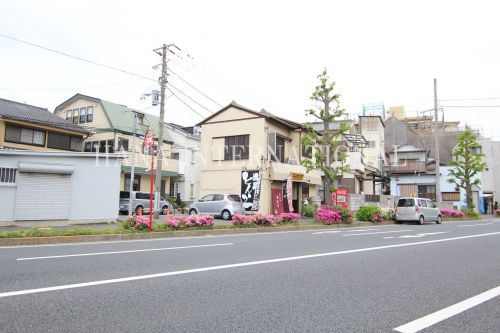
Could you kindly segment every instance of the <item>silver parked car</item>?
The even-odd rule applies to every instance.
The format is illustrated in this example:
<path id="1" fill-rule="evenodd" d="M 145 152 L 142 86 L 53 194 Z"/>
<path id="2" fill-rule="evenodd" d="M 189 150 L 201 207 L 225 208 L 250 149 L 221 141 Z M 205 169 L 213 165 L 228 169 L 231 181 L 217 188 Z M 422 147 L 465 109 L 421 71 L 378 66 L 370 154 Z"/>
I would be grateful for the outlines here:
<path id="1" fill-rule="evenodd" d="M 150 204 L 150 193 L 146 192 L 132 191 L 132 208 L 134 212 L 138 213 L 141 208 L 144 213 L 149 212 Z M 122 212 L 126 213 L 128 212 L 129 206 L 130 192 L 126 191 L 120 191 L 120 196 L 119 209 L 122 214 Z M 160 213 L 165 214 L 169 207 L 169 203 L 165 199 L 161 197 L 160 199 L 160 203 L 159 207 L 161 207 Z M 154 194 L 153 196 L 153 202 L 154 200 Z"/>
<path id="2" fill-rule="evenodd" d="M 239 213 L 244 213 L 245 210 L 242 203 L 239 195 L 235 194 L 210 194 L 203 197 L 199 200 L 191 204 L 189 208 L 189 215 L 198 214 L 211 214 L 217 217 L 221 217 L 225 220 L 230 220 L 234 214 Z"/>
<path id="3" fill-rule="evenodd" d="M 425 221 L 430 221 L 435 222 L 439 224 L 442 222 L 442 217 L 439 209 L 431 200 L 424 198 L 403 197 L 398 199 L 397 206 L 395 210 L 395 222 L 400 223 L 404 221 L 416 221 L 420 224 L 424 224 Z"/>

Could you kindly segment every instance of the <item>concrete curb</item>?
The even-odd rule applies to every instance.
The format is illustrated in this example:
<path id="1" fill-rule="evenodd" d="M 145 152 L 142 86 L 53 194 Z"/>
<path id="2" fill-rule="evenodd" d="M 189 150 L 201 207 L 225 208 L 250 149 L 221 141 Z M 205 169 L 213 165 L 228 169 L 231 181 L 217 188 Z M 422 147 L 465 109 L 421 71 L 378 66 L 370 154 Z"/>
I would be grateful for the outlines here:
<path id="1" fill-rule="evenodd" d="M 176 231 L 144 233 L 109 234 L 97 235 L 61 236 L 9 238 L 0 238 L 0 246 L 44 245 L 46 244 L 99 242 L 106 241 L 135 240 L 167 238 L 190 237 L 215 236 L 237 234 L 260 233 L 309 230 L 347 228 L 372 226 L 383 225 L 393 225 L 392 221 L 380 222 L 382 223 L 360 222 L 356 222 L 349 224 L 321 225 L 315 225 L 288 227 L 270 227 L 252 228 L 230 229 L 213 229 L 185 231 Z"/>

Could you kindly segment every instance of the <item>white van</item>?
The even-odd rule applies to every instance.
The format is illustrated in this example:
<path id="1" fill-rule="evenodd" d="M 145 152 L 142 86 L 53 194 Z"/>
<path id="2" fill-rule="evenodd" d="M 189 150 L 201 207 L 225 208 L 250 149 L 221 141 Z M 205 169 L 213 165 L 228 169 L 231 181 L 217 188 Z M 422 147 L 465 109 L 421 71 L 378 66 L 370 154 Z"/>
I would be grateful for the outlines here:
<path id="1" fill-rule="evenodd" d="M 416 221 L 422 225 L 426 221 L 430 221 L 435 222 L 439 225 L 442 221 L 442 217 L 439 208 L 430 200 L 425 198 L 403 197 L 398 199 L 395 211 L 395 223 L 401 223 L 404 221 Z"/>
<path id="2" fill-rule="evenodd" d="M 132 191 L 132 206 L 133 212 L 138 213 L 140 209 L 144 213 L 149 213 L 150 201 L 150 193 L 146 192 Z M 126 191 L 120 191 L 120 198 L 119 207 L 120 213 L 128 213 L 130 196 L 130 192 Z M 164 198 L 160 197 L 160 213 L 164 215 L 169 207 L 168 202 Z M 154 200 L 154 193 L 153 195 L 153 202 Z"/>

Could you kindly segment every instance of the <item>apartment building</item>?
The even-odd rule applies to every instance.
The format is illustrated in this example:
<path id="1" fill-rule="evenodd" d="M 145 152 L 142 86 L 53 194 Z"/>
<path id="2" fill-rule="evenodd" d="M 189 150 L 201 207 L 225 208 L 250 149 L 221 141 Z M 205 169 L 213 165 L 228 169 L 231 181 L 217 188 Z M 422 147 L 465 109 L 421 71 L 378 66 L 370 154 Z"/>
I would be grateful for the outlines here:
<path id="1" fill-rule="evenodd" d="M 301 137 L 305 130 L 303 125 L 274 115 L 264 110 L 255 111 L 233 102 L 198 124 L 201 130 L 200 181 L 200 197 L 216 193 L 231 193 L 241 195 L 247 210 L 264 213 L 273 213 L 287 211 L 301 212 L 304 197 L 314 202 L 321 202 L 319 188 L 322 183 L 320 170 L 307 171 L 300 163 L 304 157 L 312 157 L 312 151 L 304 148 L 301 143 Z"/>
<path id="2" fill-rule="evenodd" d="M 159 118 L 153 115 L 135 110 L 125 106 L 98 98 L 80 94 L 76 94 L 56 107 L 54 113 L 58 116 L 65 119 L 90 131 L 92 135 L 84 140 L 84 151 L 100 154 L 111 153 L 118 153 L 122 155 L 121 163 L 120 190 L 129 191 L 131 178 L 132 148 L 134 144 L 134 127 L 136 132 L 135 145 L 135 164 L 133 189 L 137 191 L 145 191 L 149 192 L 151 159 L 153 158 L 153 151 L 143 146 L 144 136 L 149 127 L 154 131 L 156 143 L 159 130 Z M 172 149 L 173 141 L 170 135 L 170 129 L 165 126 L 162 148 L 163 157 L 161 185 L 161 195 L 169 193 L 172 178 L 179 175 L 179 161 L 177 156 L 172 156 Z M 158 156 L 155 147 L 155 156 Z"/>

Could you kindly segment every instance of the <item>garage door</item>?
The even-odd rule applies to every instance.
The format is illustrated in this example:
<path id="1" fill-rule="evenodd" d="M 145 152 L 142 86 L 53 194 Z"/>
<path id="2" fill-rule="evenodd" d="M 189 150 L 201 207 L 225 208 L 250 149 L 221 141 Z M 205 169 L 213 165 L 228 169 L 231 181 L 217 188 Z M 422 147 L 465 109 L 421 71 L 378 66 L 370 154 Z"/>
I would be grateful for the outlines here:
<path id="1" fill-rule="evenodd" d="M 16 199 L 16 205 L 15 220 L 50 220 L 69 219 L 71 192 L 71 175 L 67 174 L 35 173 L 27 172 L 20 172 L 19 175 Z"/>

